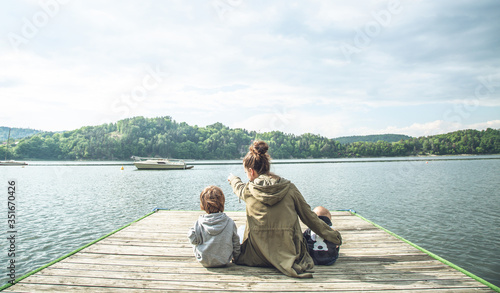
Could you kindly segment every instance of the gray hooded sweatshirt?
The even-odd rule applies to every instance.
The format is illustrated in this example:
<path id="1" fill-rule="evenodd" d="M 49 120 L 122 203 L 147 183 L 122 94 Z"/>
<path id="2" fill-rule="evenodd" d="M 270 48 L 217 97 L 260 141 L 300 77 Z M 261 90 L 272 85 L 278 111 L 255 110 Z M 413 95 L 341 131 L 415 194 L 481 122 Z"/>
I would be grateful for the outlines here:
<path id="1" fill-rule="evenodd" d="M 197 260 L 205 267 L 219 267 L 227 265 L 233 258 L 237 258 L 240 253 L 240 241 L 237 232 L 237 228 L 233 220 L 223 212 L 201 215 L 195 224 L 190 230 L 188 234 L 190 241 L 194 246 L 194 252 Z"/>

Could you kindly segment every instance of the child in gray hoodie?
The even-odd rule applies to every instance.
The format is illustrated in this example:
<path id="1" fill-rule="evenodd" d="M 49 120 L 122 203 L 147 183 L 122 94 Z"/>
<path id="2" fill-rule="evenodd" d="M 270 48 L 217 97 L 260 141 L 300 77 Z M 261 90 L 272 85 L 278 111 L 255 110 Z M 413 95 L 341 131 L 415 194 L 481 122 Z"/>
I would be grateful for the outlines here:
<path id="1" fill-rule="evenodd" d="M 240 243 L 236 226 L 233 220 L 224 213 L 225 198 L 221 189 L 216 186 L 209 186 L 204 189 L 200 195 L 200 208 L 208 214 L 201 215 L 189 232 L 188 237 L 192 245 L 194 245 L 194 252 L 197 260 L 205 267 L 220 267 L 228 264 L 240 255 Z"/>

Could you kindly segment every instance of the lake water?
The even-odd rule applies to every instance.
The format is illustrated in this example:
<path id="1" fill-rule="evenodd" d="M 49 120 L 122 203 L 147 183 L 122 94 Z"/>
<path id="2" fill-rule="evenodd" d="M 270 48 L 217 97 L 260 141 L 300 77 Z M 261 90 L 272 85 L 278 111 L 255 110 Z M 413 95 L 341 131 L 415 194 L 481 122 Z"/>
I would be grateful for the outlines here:
<path id="1" fill-rule="evenodd" d="M 421 158 L 412 161 L 406 158 L 384 159 L 333 160 L 329 163 L 302 162 L 298 164 L 273 164 L 272 171 L 294 182 L 311 206 L 322 205 L 330 209 L 353 209 L 370 220 L 496 285 L 500 285 L 500 156 L 480 156 L 476 157 Z M 18 277 L 82 246 L 148 213 L 155 207 L 182 210 L 199 210 L 199 194 L 204 187 L 212 184 L 219 185 L 226 195 L 226 210 L 244 211 L 244 203 L 239 203 L 226 180 L 229 172 L 246 179 L 241 165 L 196 165 L 194 169 L 178 171 L 138 171 L 133 165 L 125 165 L 122 171 L 120 165 L 79 165 L 72 162 L 34 162 L 26 167 L 1 167 L 2 205 L 7 206 L 7 179 L 17 179 L 16 273 Z M 1 226 L 0 257 L 1 268 L 8 266 L 7 211 L 4 207 Z M 7 269 L 0 270 L 0 284 L 8 282 Z"/>

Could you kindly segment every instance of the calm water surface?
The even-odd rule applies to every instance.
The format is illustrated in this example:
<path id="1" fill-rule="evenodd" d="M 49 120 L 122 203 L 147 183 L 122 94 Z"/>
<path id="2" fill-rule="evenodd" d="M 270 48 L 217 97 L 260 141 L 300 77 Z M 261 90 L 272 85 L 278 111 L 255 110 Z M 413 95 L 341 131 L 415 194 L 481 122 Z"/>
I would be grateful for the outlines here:
<path id="1" fill-rule="evenodd" d="M 272 171 L 294 182 L 311 206 L 323 205 L 331 209 L 353 209 L 365 217 L 428 250 L 495 284 L 500 286 L 500 216 L 500 156 L 493 156 L 475 160 L 428 160 L 408 161 L 352 160 L 333 163 L 273 164 Z M 18 216 L 17 233 L 16 273 L 18 277 L 82 246 L 148 213 L 155 207 L 186 210 L 199 210 L 199 194 L 204 187 L 213 184 L 219 185 L 226 194 L 226 210 L 244 211 L 244 203 L 239 203 L 226 181 L 229 173 L 245 178 L 241 165 L 197 165 L 193 170 L 179 171 L 139 171 L 133 166 L 127 165 L 122 172 L 119 166 L 70 166 L 35 163 L 26 167 L 5 167 L 0 169 L 0 176 L 5 207 L 7 203 L 7 180 L 13 178 L 18 180 L 17 207 Z M 0 267 L 7 266 L 7 213 L 4 208 L 4 230 L 0 243 Z M 0 275 L 1 285 L 9 280 L 5 272 Z"/>

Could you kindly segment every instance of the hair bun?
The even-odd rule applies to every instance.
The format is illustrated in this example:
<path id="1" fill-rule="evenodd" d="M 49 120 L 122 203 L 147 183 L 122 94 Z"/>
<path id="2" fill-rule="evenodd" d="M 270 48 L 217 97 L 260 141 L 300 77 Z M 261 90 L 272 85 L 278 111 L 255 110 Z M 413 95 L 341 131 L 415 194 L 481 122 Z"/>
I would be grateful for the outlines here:
<path id="1" fill-rule="evenodd" d="M 254 143 L 250 146 L 249 150 L 253 153 L 258 156 L 266 154 L 269 148 L 268 144 L 266 142 L 262 141 L 254 141 Z"/>
<path id="2" fill-rule="evenodd" d="M 269 146 L 266 142 L 262 141 L 254 141 L 249 147 L 249 151 L 243 160 L 243 164 L 246 169 L 250 168 L 256 171 L 258 175 L 265 174 L 269 174 L 270 168 L 270 164 L 271 158 L 267 152 L 269 148 Z"/>

